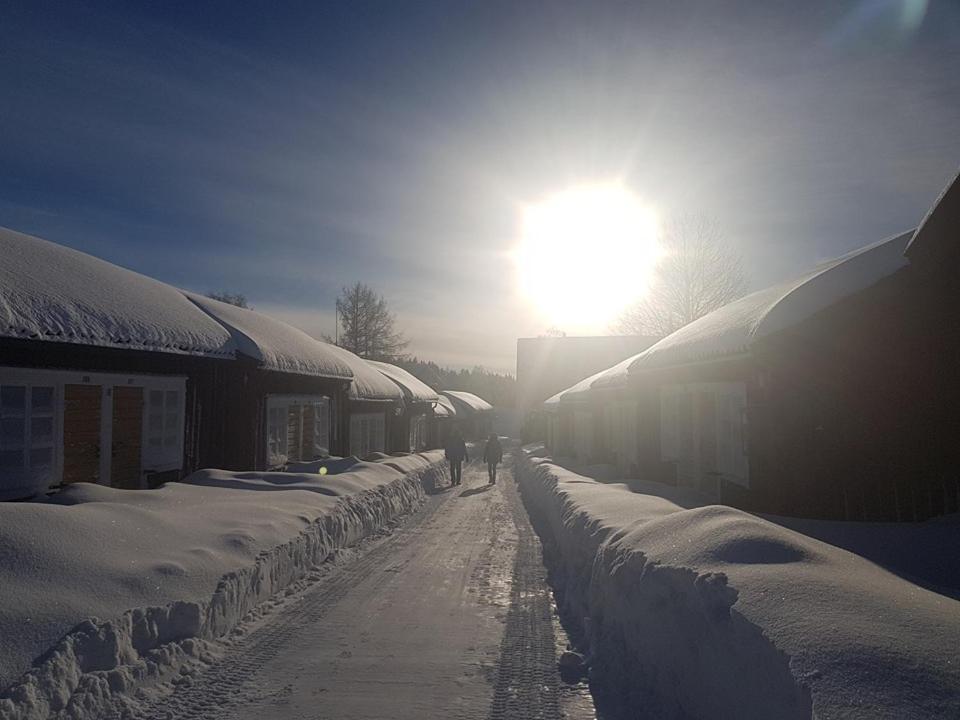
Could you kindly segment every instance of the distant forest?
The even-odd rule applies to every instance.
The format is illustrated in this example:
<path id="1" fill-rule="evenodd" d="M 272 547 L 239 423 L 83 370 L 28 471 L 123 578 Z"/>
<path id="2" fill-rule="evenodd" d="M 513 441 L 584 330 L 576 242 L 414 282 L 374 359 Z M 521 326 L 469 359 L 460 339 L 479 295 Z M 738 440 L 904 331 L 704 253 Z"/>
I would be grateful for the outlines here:
<path id="1" fill-rule="evenodd" d="M 512 375 L 505 373 L 495 373 L 478 366 L 471 369 L 455 370 L 438 366 L 435 362 L 421 360 L 415 357 L 409 357 L 395 362 L 425 383 L 438 390 L 458 390 L 471 392 L 486 400 L 496 407 L 511 408 L 515 405 L 516 380 Z"/>

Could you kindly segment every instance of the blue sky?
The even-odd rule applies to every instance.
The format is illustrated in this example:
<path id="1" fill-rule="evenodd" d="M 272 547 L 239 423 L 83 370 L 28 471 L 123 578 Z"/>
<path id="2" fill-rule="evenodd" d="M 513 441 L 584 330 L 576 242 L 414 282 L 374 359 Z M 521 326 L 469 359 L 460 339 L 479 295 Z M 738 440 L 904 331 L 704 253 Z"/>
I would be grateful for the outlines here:
<path id="1" fill-rule="evenodd" d="M 417 354 L 443 363 L 513 369 L 516 338 L 546 329 L 517 294 L 510 258 L 522 206 L 575 183 L 620 179 L 661 213 L 690 210 L 711 214 L 746 257 L 751 286 L 762 287 L 835 255 L 916 225 L 960 165 L 960 4 L 947 0 L 866 0 L 855 2 L 564 2 L 446 0 L 442 2 L 4 2 L 0 9 L 0 225 L 39 235 L 190 289 L 243 291 L 256 306 L 317 334 L 332 329 L 332 302 L 341 286 L 361 279 L 387 294 Z"/>

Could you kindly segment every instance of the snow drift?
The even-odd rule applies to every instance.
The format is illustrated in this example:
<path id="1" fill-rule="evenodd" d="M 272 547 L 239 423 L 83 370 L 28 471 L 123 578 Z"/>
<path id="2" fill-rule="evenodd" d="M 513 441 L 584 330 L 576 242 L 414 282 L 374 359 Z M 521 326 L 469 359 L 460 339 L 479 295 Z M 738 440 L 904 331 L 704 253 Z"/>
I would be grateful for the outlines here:
<path id="1" fill-rule="evenodd" d="M 920 587 L 859 556 L 742 511 L 720 505 L 697 506 L 690 498 L 664 487 L 660 497 L 631 492 L 624 484 L 601 484 L 538 458 L 519 458 L 516 473 L 527 504 L 542 535 L 562 613 L 580 627 L 591 659 L 592 678 L 601 695 L 613 693 L 651 718 L 898 718 L 954 718 L 960 716 L 960 666 L 955 653 L 960 644 L 960 602 Z"/>
<path id="2" fill-rule="evenodd" d="M 432 452 L 375 463 L 357 462 L 339 474 L 283 473 L 237 473 L 218 470 L 201 470 L 182 483 L 170 483 L 156 490 L 121 490 L 88 484 L 72 485 L 45 503 L 0 504 L 0 690 L 0 719 L 56 718 L 99 718 L 122 703 L 125 694 L 142 682 L 160 678 L 186 659 L 205 656 L 209 641 L 223 636 L 260 603 L 302 579 L 335 552 L 383 528 L 388 522 L 414 509 L 424 499 L 424 485 L 432 486 L 445 472 L 441 453 Z"/>

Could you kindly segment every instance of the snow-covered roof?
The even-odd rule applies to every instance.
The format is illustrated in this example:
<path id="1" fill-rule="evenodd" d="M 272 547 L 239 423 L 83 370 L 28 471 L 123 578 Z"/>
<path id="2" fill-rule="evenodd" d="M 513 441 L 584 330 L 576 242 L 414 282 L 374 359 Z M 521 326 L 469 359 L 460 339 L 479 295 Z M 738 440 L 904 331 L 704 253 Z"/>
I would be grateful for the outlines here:
<path id="1" fill-rule="evenodd" d="M 489 403 L 478 396 L 472 393 L 464 391 L 456 391 L 448 390 L 441 393 L 451 399 L 459 411 L 465 409 L 469 412 L 484 412 L 493 410 L 493 406 Z"/>
<path id="2" fill-rule="evenodd" d="M 909 264 L 904 251 L 913 233 L 911 231 L 876 243 L 819 266 L 814 270 L 800 277 L 748 295 L 700 318 L 669 335 L 635 357 L 629 368 L 630 373 L 650 367 L 672 365 L 699 361 L 746 352 L 755 341 L 796 325 L 843 299 L 871 286 Z"/>
<path id="3" fill-rule="evenodd" d="M 434 415 L 438 417 L 453 417 L 457 414 L 456 409 L 452 402 L 444 395 L 440 394 L 434 407 Z"/>
<path id="4" fill-rule="evenodd" d="M 923 219 L 906 248 L 905 253 L 912 258 L 919 254 L 937 255 L 937 246 L 943 243 L 956 242 L 957 227 L 960 222 L 960 174 L 958 174 L 942 193 Z"/>
<path id="5" fill-rule="evenodd" d="M 260 362 L 263 369 L 274 371 L 339 379 L 351 379 L 353 374 L 349 363 L 328 344 L 320 342 L 300 330 L 280 321 L 249 309 L 241 308 L 189 292 L 183 294 L 211 317 L 229 330 L 238 352 Z"/>
<path id="6" fill-rule="evenodd" d="M 367 362 L 396 384 L 403 390 L 405 398 L 413 402 L 435 402 L 438 397 L 437 392 L 405 370 L 395 365 L 383 362 L 368 360 Z"/>
<path id="7" fill-rule="evenodd" d="M 594 382 L 607 371 L 605 370 L 589 376 L 553 396 L 546 401 L 545 403 L 556 404 L 573 401 L 582 398 L 592 387 Z"/>
<path id="8" fill-rule="evenodd" d="M 333 345 L 325 344 L 327 349 L 332 353 L 339 356 L 350 368 L 353 373 L 353 378 L 349 388 L 349 398 L 357 400 L 379 400 L 402 401 L 404 397 L 402 389 L 363 359 L 348 350 Z"/>
<path id="9" fill-rule="evenodd" d="M 235 345 L 229 332 L 201 311 L 172 286 L 64 246 L 0 227 L 0 337 L 4 337 L 180 354 L 233 357 Z"/>

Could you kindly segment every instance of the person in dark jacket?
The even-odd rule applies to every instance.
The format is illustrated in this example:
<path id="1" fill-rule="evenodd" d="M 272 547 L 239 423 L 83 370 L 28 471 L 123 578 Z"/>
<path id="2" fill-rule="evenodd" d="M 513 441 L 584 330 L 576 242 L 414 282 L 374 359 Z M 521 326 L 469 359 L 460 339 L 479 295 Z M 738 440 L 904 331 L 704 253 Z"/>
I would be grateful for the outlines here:
<path id="1" fill-rule="evenodd" d="M 464 439 L 459 431 L 455 431 L 450 436 L 447 441 L 445 449 L 445 457 L 450 462 L 451 482 L 453 486 L 461 484 L 462 474 L 462 463 L 469 460 Z"/>
<path id="2" fill-rule="evenodd" d="M 497 435 L 492 433 L 487 440 L 484 452 L 484 459 L 488 468 L 489 484 L 496 484 L 497 465 L 502 461 L 502 448 Z"/>

